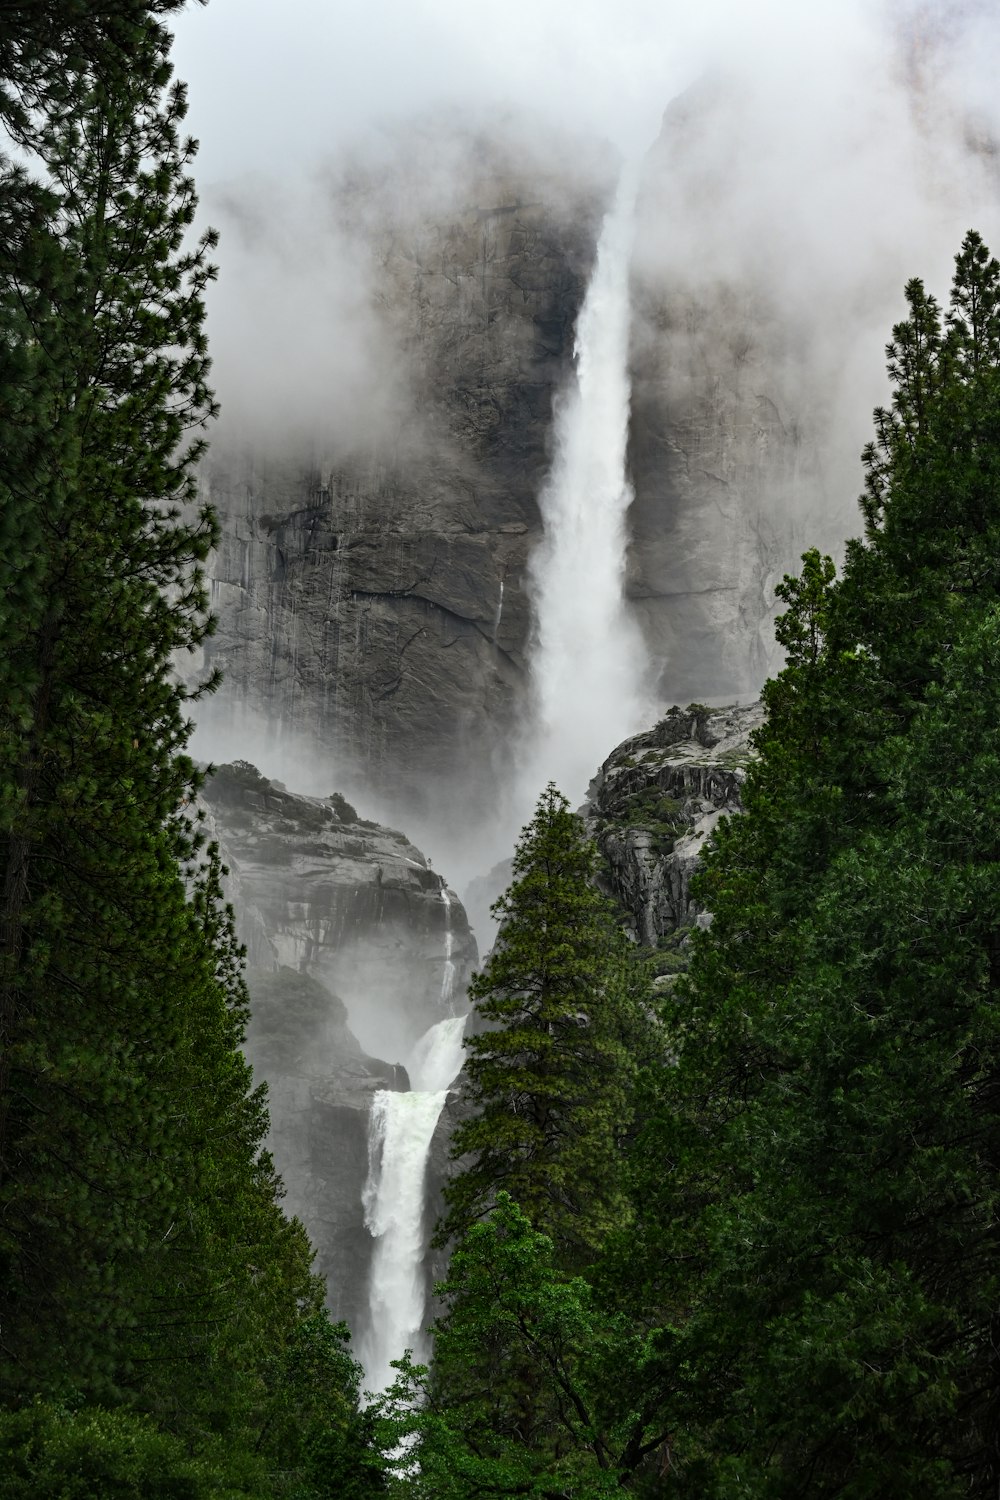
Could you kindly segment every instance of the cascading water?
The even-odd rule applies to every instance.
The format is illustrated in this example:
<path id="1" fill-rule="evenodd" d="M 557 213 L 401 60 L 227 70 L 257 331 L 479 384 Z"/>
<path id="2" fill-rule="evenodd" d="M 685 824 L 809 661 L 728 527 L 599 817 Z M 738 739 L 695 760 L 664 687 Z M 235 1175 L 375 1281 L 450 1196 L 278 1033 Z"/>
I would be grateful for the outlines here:
<path id="1" fill-rule="evenodd" d="M 411 1092 L 379 1091 L 374 1095 L 369 1130 L 369 1169 L 363 1197 L 366 1225 L 377 1241 L 372 1263 L 368 1327 L 360 1350 L 368 1389 L 377 1393 L 391 1384 L 395 1373 L 389 1363 L 410 1348 L 419 1361 L 426 1354 L 423 1324 L 425 1302 L 423 1209 L 427 1161 L 434 1132 L 451 1084 L 462 1066 L 464 1017 L 453 1017 L 437 1023 L 417 1043 L 407 1063 Z"/>
<path id="2" fill-rule="evenodd" d="M 442 976 L 441 1001 L 443 1008 L 449 1008 L 452 1000 L 455 976 L 454 949 L 454 935 L 451 922 L 451 900 L 447 888 L 442 885 L 441 895 L 445 910 L 444 957 Z"/>
<path id="3" fill-rule="evenodd" d="M 496 645 L 502 619 L 503 611 L 505 582 L 503 577 L 499 578 L 498 600 L 494 620 L 492 635 L 492 643 Z"/>
<path id="4" fill-rule="evenodd" d="M 522 754 L 522 788 L 532 802 L 549 778 L 572 796 L 581 793 L 610 745 L 645 722 L 649 707 L 644 690 L 648 664 L 640 632 L 626 611 L 623 593 L 627 542 L 626 515 L 633 496 L 626 469 L 630 398 L 628 362 L 630 315 L 629 277 L 636 193 L 635 173 L 626 170 L 601 231 L 593 274 L 578 320 L 575 343 L 575 381 L 556 407 L 554 467 L 539 499 L 545 534 L 529 569 L 536 630 L 531 665 L 535 699 L 534 716 Z"/>
<path id="5" fill-rule="evenodd" d="M 625 517 L 633 495 L 625 472 L 629 415 L 629 275 L 635 195 L 634 180 L 626 173 L 601 232 L 593 275 L 579 316 L 575 348 L 575 380 L 555 413 L 556 459 L 540 500 L 545 532 L 531 568 L 536 637 L 531 662 L 535 704 L 532 727 L 522 751 L 522 801 L 532 801 L 549 778 L 572 794 L 581 791 L 610 744 L 644 722 L 646 659 L 640 633 L 626 611 L 623 594 L 627 538 Z M 377 1240 L 372 1269 L 369 1328 L 360 1348 L 369 1390 L 382 1391 L 394 1377 L 389 1363 L 410 1347 L 418 1359 L 424 1355 L 424 1182 L 431 1141 L 451 1083 L 462 1065 L 462 1018 L 441 1021 L 420 1040 L 407 1064 L 412 1086 L 410 1094 L 381 1091 L 374 1096 L 369 1137 L 369 1171 L 364 1198 L 366 1224 Z M 455 975 L 449 893 L 441 888 L 445 914 L 445 950 L 441 993 L 442 1009 L 450 1008 Z M 504 594 L 501 584 L 494 635 L 499 626 Z"/>

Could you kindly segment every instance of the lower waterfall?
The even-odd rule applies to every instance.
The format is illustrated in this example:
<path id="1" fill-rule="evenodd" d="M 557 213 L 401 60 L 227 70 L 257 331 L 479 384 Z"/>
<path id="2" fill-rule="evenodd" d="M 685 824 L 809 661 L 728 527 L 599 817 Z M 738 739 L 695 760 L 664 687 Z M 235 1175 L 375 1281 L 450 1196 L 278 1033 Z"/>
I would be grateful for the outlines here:
<path id="1" fill-rule="evenodd" d="M 425 1299 L 423 1260 L 425 1246 L 424 1197 L 426 1169 L 431 1143 L 450 1086 L 462 1066 L 464 1016 L 439 1021 L 418 1041 L 407 1063 L 412 1089 L 407 1093 L 379 1090 L 373 1097 L 369 1131 L 369 1169 L 363 1197 L 366 1226 L 376 1239 L 371 1274 L 368 1326 L 359 1351 L 369 1391 L 383 1391 L 396 1376 L 389 1363 L 410 1348 L 419 1362 L 427 1355 L 423 1326 Z"/>

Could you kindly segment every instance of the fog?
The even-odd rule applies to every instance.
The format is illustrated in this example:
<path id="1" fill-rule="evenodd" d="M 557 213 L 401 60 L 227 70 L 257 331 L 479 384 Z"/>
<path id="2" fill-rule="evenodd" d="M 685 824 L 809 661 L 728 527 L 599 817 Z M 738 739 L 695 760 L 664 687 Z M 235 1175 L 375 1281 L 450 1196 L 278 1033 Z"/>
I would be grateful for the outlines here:
<path id="1" fill-rule="evenodd" d="M 209 301 L 209 331 L 223 416 L 216 444 L 311 452 L 331 465 L 372 446 L 459 469 L 463 460 L 437 428 L 422 381 L 418 332 L 392 313 L 389 276 L 398 244 L 474 203 L 484 176 L 524 170 L 555 200 L 589 190 L 610 199 L 618 159 L 639 161 L 643 174 L 634 265 L 636 342 L 663 340 L 661 313 L 669 309 L 669 350 L 657 354 L 674 391 L 719 379 L 742 360 L 747 391 L 765 369 L 770 398 L 795 410 L 803 459 L 760 500 L 760 524 L 778 574 L 812 540 L 836 552 L 857 526 L 855 501 L 872 406 L 886 397 L 882 352 L 911 274 L 944 295 L 961 234 L 973 224 L 997 248 L 1000 27 L 993 4 L 851 0 L 667 3 L 657 0 L 514 0 L 497 13 L 440 0 L 390 0 L 345 10 L 318 0 L 215 0 L 178 18 L 174 65 L 189 85 L 204 220 L 221 228 L 220 280 Z M 259 753 L 263 769 L 302 790 L 329 791 L 354 773 L 249 712 L 241 721 L 200 733 L 200 754 Z M 512 828 L 501 788 L 472 831 L 440 833 L 433 811 L 415 808 L 404 825 L 456 883 L 509 851 Z M 729 307 L 761 328 L 759 348 L 733 352 L 723 338 L 720 309 Z M 374 792 L 361 811 L 400 820 L 408 811 Z M 607 751 L 632 726 L 607 720 Z M 564 788 L 578 802 L 585 786 Z"/>
<path id="2" fill-rule="evenodd" d="M 568 174 L 606 168 L 602 143 L 631 158 L 653 145 L 667 104 L 692 86 L 712 79 L 721 103 L 685 156 L 677 188 L 648 219 L 639 257 L 664 278 L 744 280 L 776 289 L 814 344 L 813 320 L 847 303 L 870 366 L 865 385 L 877 395 L 887 287 L 914 273 L 941 285 L 959 234 L 975 219 L 988 235 L 997 181 L 966 149 L 976 132 L 985 140 L 997 125 L 996 65 L 1000 58 L 1000 26 L 987 3 L 919 4 L 893 0 L 819 0 L 806 8 L 787 0 L 719 0 L 696 7 L 650 0 L 513 1 L 496 17 L 448 0 L 389 0 L 344 11 L 317 0 L 291 0 L 278 12 L 265 0 L 213 0 L 176 21 L 175 66 L 191 88 L 190 128 L 202 143 L 197 165 L 204 217 L 222 229 L 220 281 L 210 294 L 209 329 L 225 425 L 266 435 L 317 430 L 335 449 L 366 425 L 379 438 L 407 424 L 406 355 L 377 313 L 370 240 L 391 225 L 443 217 L 469 196 L 477 133 L 520 162 L 529 154 Z M 350 202 L 351 173 L 382 183 L 374 202 Z M 840 338 L 835 360 L 855 357 Z M 429 148 L 418 152 L 413 137 L 423 131 Z"/>

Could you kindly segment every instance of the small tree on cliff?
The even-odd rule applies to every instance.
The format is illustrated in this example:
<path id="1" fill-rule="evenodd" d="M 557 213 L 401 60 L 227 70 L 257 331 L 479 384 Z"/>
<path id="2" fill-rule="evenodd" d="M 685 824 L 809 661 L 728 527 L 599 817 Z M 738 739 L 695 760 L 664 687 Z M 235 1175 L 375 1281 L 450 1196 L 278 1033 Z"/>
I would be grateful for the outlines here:
<path id="1" fill-rule="evenodd" d="M 486 1028 L 466 1040 L 465 1098 L 476 1113 L 454 1133 L 453 1156 L 472 1159 L 446 1189 L 450 1210 L 442 1234 L 458 1233 L 488 1212 L 499 1189 L 507 1190 L 539 1230 L 553 1238 L 558 1261 L 571 1266 L 586 1263 L 625 1210 L 618 1149 L 631 1124 L 637 1048 L 648 1024 L 643 1007 L 645 979 L 611 905 L 592 884 L 598 853 L 565 799 L 550 782 L 516 848 L 513 883 L 492 909 L 502 919 L 498 944 L 468 992 Z"/>

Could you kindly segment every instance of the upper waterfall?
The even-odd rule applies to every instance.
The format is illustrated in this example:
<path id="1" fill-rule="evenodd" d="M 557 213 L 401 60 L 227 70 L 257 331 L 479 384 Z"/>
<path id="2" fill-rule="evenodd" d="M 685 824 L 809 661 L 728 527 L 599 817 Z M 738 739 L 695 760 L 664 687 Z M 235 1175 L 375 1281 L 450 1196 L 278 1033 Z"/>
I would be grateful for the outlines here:
<path id="1" fill-rule="evenodd" d="M 639 629 L 627 611 L 623 593 L 627 544 L 626 516 L 634 494 L 627 476 L 629 413 L 630 262 L 634 233 L 636 173 L 630 168 L 623 173 L 614 202 L 602 225 L 594 270 L 576 326 L 574 379 L 555 409 L 555 461 L 539 500 L 545 534 L 529 568 L 535 625 L 531 668 L 536 705 L 523 756 L 525 794 L 533 798 L 549 778 L 573 796 L 582 792 L 613 739 L 639 727 L 645 716 L 646 655 Z"/>

